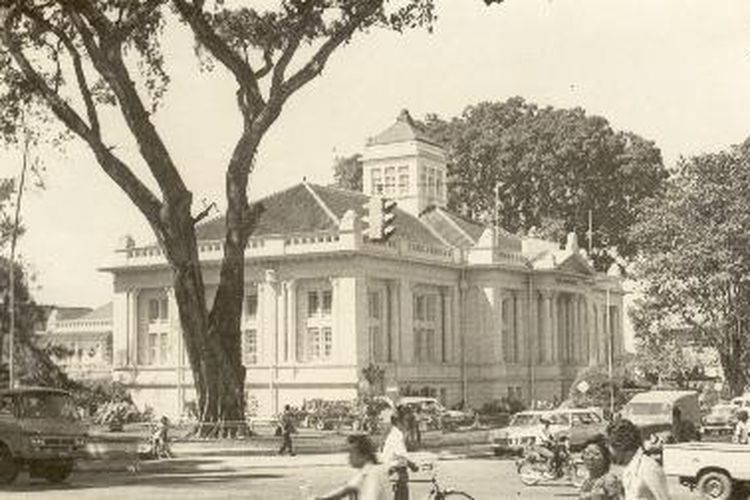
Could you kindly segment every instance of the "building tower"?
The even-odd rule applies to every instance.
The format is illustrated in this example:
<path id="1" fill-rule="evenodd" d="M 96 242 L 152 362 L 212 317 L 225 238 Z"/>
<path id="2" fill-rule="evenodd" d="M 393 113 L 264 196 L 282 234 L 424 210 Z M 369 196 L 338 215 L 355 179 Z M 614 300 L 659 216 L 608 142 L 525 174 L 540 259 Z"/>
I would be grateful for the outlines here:
<path id="1" fill-rule="evenodd" d="M 402 110 L 394 124 L 379 134 L 368 139 L 363 157 L 363 193 L 370 195 L 380 195 L 397 201 L 400 208 L 417 216 L 427 208 L 433 205 L 445 207 L 447 200 L 447 163 L 445 151 L 437 142 L 429 137 L 413 120 L 407 110 Z"/>

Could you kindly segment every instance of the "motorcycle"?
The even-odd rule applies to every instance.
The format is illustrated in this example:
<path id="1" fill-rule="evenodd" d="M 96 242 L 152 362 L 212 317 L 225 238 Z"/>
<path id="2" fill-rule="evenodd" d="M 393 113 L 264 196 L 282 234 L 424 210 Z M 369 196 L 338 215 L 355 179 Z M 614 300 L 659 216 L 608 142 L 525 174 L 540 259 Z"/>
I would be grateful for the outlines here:
<path id="1" fill-rule="evenodd" d="M 558 483 L 563 480 L 576 487 L 580 487 L 588 476 L 588 472 L 585 468 L 581 459 L 573 456 L 566 441 L 555 444 L 555 452 L 557 456 L 557 464 L 553 467 L 545 457 L 530 447 L 525 450 L 522 457 L 516 463 L 517 472 L 522 483 L 527 486 L 533 486 L 539 484 Z"/>

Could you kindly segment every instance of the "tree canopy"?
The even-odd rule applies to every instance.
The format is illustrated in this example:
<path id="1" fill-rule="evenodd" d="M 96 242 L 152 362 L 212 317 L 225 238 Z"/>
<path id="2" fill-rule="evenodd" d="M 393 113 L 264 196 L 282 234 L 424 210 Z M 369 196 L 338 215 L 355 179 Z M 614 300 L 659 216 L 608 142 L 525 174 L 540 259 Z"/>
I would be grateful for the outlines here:
<path id="1" fill-rule="evenodd" d="M 447 146 L 450 165 L 449 207 L 469 216 L 497 218 L 501 226 L 513 232 L 527 232 L 533 229 L 541 236 L 562 239 L 567 232 L 575 231 L 581 241 L 587 241 L 588 213 L 592 213 L 592 256 L 598 268 L 606 268 L 617 257 L 628 258 L 634 255 L 635 247 L 627 238 L 627 228 L 635 221 L 637 202 L 655 195 L 667 176 L 660 151 L 653 142 L 632 133 L 613 130 L 605 118 L 587 115 L 582 108 L 564 109 L 538 106 L 517 96 L 504 102 L 483 102 L 466 108 L 460 116 L 448 120 L 429 114 L 424 122 L 430 134 Z M 496 189 L 500 208 L 495 215 Z"/>
<path id="2" fill-rule="evenodd" d="M 735 148 L 725 151 L 701 155 L 680 161 L 677 172 L 667 185 L 664 195 L 646 202 L 630 235 L 639 252 L 634 274 L 642 283 L 643 293 L 633 317 L 637 335 L 651 342 L 668 342 L 679 333 L 700 344 L 717 349 L 725 378 L 734 394 L 741 393 L 747 384 L 750 373 L 750 279 L 750 255 L 747 250 L 750 245 L 750 156 L 744 148 Z"/>
<path id="3" fill-rule="evenodd" d="M 334 179 L 336 186 L 349 190 L 362 192 L 362 185 L 363 167 L 360 153 L 354 155 L 336 158 L 333 168 L 334 172 Z"/>

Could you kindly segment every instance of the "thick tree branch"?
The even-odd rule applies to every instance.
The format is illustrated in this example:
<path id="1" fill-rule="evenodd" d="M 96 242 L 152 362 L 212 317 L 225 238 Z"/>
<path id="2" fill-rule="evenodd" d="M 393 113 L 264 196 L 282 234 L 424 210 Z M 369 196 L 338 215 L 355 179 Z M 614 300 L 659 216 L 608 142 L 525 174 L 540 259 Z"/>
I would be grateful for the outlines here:
<path id="1" fill-rule="evenodd" d="M 259 89 L 257 76 L 250 63 L 237 54 L 215 31 L 206 19 L 202 10 L 203 1 L 191 3 L 184 0 L 174 0 L 174 4 L 182 17 L 191 28 L 197 41 L 202 45 L 233 74 L 240 87 L 247 96 L 248 106 L 255 114 L 266 104 Z"/>
<path id="2" fill-rule="evenodd" d="M 101 166 L 105 171 L 123 190 L 140 210 L 155 229 L 160 230 L 161 226 L 159 215 L 161 203 L 139 179 L 135 176 L 130 168 L 118 158 L 101 142 L 100 138 L 81 118 L 72 107 L 48 86 L 44 79 L 34 68 L 24 53 L 21 44 L 13 35 L 13 25 L 21 13 L 15 9 L 5 20 L 0 35 L 5 45 L 26 79 L 35 91 L 47 104 L 55 115 L 71 130 L 89 144 Z"/>
<path id="3" fill-rule="evenodd" d="M 335 31 L 334 31 L 305 65 L 281 85 L 279 98 L 284 101 L 303 86 L 321 73 L 331 54 L 343 43 L 350 39 L 354 32 L 362 26 L 364 22 L 376 12 L 383 2 L 371 1 L 361 6 L 360 10 Z"/>
<path id="4" fill-rule="evenodd" d="M 165 4 L 167 0 L 147 0 L 123 21 L 118 23 L 112 34 L 112 38 L 116 43 L 120 43 L 127 39 L 127 37 L 143 23 L 147 20 L 149 16 L 161 6 Z"/>
<path id="5" fill-rule="evenodd" d="M 136 89 L 122 58 L 121 48 L 120 44 L 112 43 L 109 38 L 109 33 L 96 33 L 102 44 L 97 45 L 85 22 L 74 10 L 67 12 L 82 37 L 92 64 L 108 83 L 120 103 L 119 107 L 128 127 L 139 145 L 139 151 L 157 182 L 168 203 L 174 205 L 181 201 L 190 201 L 190 195 L 166 147 L 151 121 L 150 116 Z"/>
<path id="6" fill-rule="evenodd" d="M 101 138 L 101 133 L 97 110 L 83 69 L 82 59 L 78 50 L 68 35 L 60 28 L 54 25 L 50 22 L 40 13 L 33 9 L 23 5 L 20 9 L 22 13 L 34 21 L 45 30 L 55 35 L 58 39 L 65 47 L 71 58 L 79 91 L 84 102 L 89 120 L 89 126 L 92 132 L 99 138 Z"/>

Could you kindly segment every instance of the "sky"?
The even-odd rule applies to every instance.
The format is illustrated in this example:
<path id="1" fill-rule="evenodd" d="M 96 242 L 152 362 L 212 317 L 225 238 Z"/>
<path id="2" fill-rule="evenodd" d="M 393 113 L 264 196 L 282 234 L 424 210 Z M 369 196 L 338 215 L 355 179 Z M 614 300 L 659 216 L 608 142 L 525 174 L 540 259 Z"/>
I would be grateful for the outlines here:
<path id="1" fill-rule="evenodd" d="M 539 104 L 560 107 L 582 107 L 589 113 L 606 117 L 615 129 L 632 131 L 658 143 L 669 167 L 680 157 L 721 149 L 743 141 L 750 133 L 750 2 L 743 0 L 510 0 L 499 6 L 486 7 L 482 0 L 438 0 L 438 18 L 432 35 L 423 30 L 400 34 L 378 29 L 359 36 L 332 57 L 322 76 L 293 97 L 262 143 L 251 180 L 251 197 L 260 197 L 303 180 L 330 183 L 333 156 L 361 152 L 366 139 L 389 126 L 404 107 L 417 117 L 433 112 L 447 118 L 480 101 L 502 101 L 517 95 Z M 70 144 L 63 156 L 39 151 L 46 163 L 46 190 L 29 190 L 24 201 L 23 218 L 27 231 L 19 246 L 35 275 L 34 291 L 38 301 L 63 305 L 97 306 L 111 300 L 112 276 L 98 270 L 111 260 L 124 235 L 133 235 L 139 244 L 154 240 L 141 216 L 80 144 Z M 199 73 L 190 37 L 180 30 L 170 33 L 166 47 L 172 79 L 170 94 L 155 119 L 200 208 L 203 200 L 223 205 L 223 171 L 240 128 L 232 81 L 224 73 Z M 136 162 L 137 152 L 115 113 L 103 119 L 108 141 L 123 157 Z M 0 153 L 0 177 L 16 174 L 20 164 L 17 153 Z"/>

